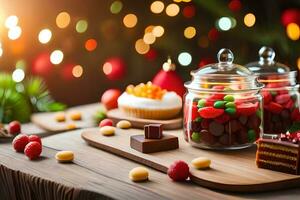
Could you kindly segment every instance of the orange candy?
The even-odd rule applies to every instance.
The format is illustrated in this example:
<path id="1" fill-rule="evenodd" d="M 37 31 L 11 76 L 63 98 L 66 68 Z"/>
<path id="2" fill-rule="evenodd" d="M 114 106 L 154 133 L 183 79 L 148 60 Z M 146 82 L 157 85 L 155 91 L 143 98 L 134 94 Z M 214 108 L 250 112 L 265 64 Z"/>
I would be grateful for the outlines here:
<path id="1" fill-rule="evenodd" d="M 126 91 L 129 94 L 139 97 L 141 97 L 153 99 L 162 99 L 163 96 L 166 92 L 166 90 L 162 90 L 159 86 L 155 85 L 154 85 L 150 82 L 149 82 L 146 84 L 142 83 L 136 86 L 131 85 L 127 86 Z"/>

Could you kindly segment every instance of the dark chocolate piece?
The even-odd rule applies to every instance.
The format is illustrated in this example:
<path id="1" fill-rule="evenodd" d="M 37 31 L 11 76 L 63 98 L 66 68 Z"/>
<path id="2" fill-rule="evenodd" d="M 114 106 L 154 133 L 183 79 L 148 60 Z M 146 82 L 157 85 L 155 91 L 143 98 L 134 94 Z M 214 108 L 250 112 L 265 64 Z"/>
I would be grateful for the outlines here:
<path id="1" fill-rule="evenodd" d="M 162 132 L 162 124 L 148 124 L 150 125 L 146 125 L 144 126 L 145 138 L 148 139 L 161 139 L 163 135 Z"/>
<path id="2" fill-rule="evenodd" d="M 130 144 L 131 148 L 143 153 L 151 153 L 170 150 L 176 149 L 179 147 L 178 138 L 178 137 L 171 135 L 165 135 L 160 139 L 147 139 L 142 135 L 135 135 L 130 137 Z"/>

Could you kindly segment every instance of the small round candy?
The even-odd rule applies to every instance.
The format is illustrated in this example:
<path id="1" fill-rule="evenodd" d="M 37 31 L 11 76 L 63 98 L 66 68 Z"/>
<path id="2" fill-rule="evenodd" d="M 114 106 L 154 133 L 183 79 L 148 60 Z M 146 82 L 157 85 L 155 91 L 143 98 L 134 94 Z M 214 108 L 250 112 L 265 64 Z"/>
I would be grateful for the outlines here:
<path id="1" fill-rule="evenodd" d="M 205 107 L 206 101 L 205 99 L 200 99 L 198 102 L 198 108 L 200 108 Z"/>
<path id="2" fill-rule="evenodd" d="M 71 151 L 60 151 L 56 153 L 55 157 L 58 162 L 72 162 L 74 158 L 74 153 Z"/>
<path id="3" fill-rule="evenodd" d="M 70 113 L 70 118 L 74 121 L 82 120 L 81 119 L 81 113 L 77 111 L 74 111 Z"/>
<path id="4" fill-rule="evenodd" d="M 131 128 L 131 123 L 129 121 L 125 120 L 122 120 L 118 122 L 116 126 L 118 127 L 116 128 L 127 129 Z"/>
<path id="5" fill-rule="evenodd" d="M 214 107 L 217 108 L 224 108 L 224 106 L 226 102 L 224 101 L 217 101 L 214 103 Z"/>
<path id="6" fill-rule="evenodd" d="M 99 123 L 99 127 L 109 126 L 113 126 L 113 121 L 110 119 L 104 119 Z"/>
<path id="7" fill-rule="evenodd" d="M 235 108 L 236 106 L 234 102 L 227 102 L 225 105 L 226 108 Z"/>
<path id="8" fill-rule="evenodd" d="M 115 127 L 109 126 L 105 126 L 100 128 L 100 133 L 105 136 L 111 136 L 115 134 Z"/>
<path id="9" fill-rule="evenodd" d="M 200 142 L 201 138 L 200 134 L 197 132 L 193 132 L 191 137 L 194 142 Z"/>
<path id="10" fill-rule="evenodd" d="M 226 108 L 225 111 L 226 113 L 231 114 L 231 115 L 236 113 L 236 108 L 228 107 L 230 108 Z"/>
<path id="11" fill-rule="evenodd" d="M 135 167 L 137 168 L 133 168 L 129 173 L 129 178 L 133 181 L 135 182 L 144 181 L 148 180 L 149 174 L 148 170 L 144 167 Z"/>
<path id="12" fill-rule="evenodd" d="M 251 130 L 248 130 L 248 141 L 250 142 L 254 142 L 256 138 L 256 133 L 253 129 L 249 129 Z"/>
<path id="13" fill-rule="evenodd" d="M 234 100 L 234 97 L 231 95 L 226 95 L 226 97 L 225 95 L 223 99 L 226 101 L 231 102 L 235 101 Z"/>
<path id="14" fill-rule="evenodd" d="M 57 113 L 55 116 L 55 120 L 58 122 L 64 122 L 66 120 L 65 115 L 66 114 L 59 112 L 61 113 Z"/>
<path id="15" fill-rule="evenodd" d="M 200 157 L 193 159 L 191 162 L 192 166 L 197 169 L 202 169 L 209 168 L 211 163 L 211 160 L 205 157 Z"/>
<path id="16" fill-rule="evenodd" d="M 77 127 L 75 124 L 71 123 L 72 124 L 67 124 L 66 128 L 69 130 L 76 129 Z"/>

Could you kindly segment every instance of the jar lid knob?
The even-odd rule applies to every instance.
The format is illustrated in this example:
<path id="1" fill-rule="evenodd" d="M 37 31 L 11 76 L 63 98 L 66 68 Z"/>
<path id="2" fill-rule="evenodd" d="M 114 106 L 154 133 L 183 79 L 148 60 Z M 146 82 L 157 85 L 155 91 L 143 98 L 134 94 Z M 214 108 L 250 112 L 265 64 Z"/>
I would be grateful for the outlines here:
<path id="1" fill-rule="evenodd" d="M 267 63 L 268 64 L 272 64 L 274 61 L 275 56 L 275 52 L 272 48 L 264 46 L 259 50 L 260 63 L 263 64 Z"/>
<path id="2" fill-rule="evenodd" d="M 234 59 L 234 57 L 232 51 L 229 49 L 224 48 L 222 49 L 218 52 L 217 56 L 219 63 L 221 63 L 232 64 L 232 63 Z"/>

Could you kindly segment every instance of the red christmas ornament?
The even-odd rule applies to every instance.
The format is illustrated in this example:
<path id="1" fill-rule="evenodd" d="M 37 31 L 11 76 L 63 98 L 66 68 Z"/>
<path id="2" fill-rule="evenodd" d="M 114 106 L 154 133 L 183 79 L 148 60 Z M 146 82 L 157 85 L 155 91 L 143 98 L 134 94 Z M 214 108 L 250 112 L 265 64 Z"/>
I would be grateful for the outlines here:
<path id="1" fill-rule="evenodd" d="M 286 26 L 291 23 L 295 23 L 299 25 L 300 25 L 300 9 L 288 9 L 284 11 L 281 16 L 281 21 L 284 26 Z"/>
<path id="2" fill-rule="evenodd" d="M 210 58 L 205 58 L 201 59 L 198 65 L 200 67 L 202 67 L 208 64 L 210 64 L 215 62 L 214 59 L 213 59 L 209 57 Z"/>
<path id="3" fill-rule="evenodd" d="M 228 5 L 228 6 L 231 11 L 236 12 L 240 10 L 241 10 L 242 5 L 240 1 L 241 0 L 231 0 Z"/>
<path id="4" fill-rule="evenodd" d="M 195 6 L 194 5 L 191 5 L 184 7 L 183 12 L 183 16 L 187 18 L 191 18 L 194 17 L 195 13 Z"/>
<path id="5" fill-rule="evenodd" d="M 122 78 L 123 78 L 124 75 L 126 70 L 125 63 L 123 59 L 119 57 L 114 57 L 107 59 L 103 66 L 103 71 L 105 75 L 106 75 L 108 79 L 113 80 L 118 80 Z"/>
<path id="6" fill-rule="evenodd" d="M 33 60 L 32 65 L 32 70 L 33 74 L 42 75 L 49 75 L 52 70 L 52 65 L 50 61 L 50 54 L 48 53 L 41 53 Z"/>
<path id="7" fill-rule="evenodd" d="M 182 97 L 184 95 L 185 91 L 183 80 L 181 78 L 176 72 L 175 69 L 175 65 L 172 63 L 170 58 L 169 57 L 168 61 L 163 64 L 163 69 L 159 71 L 153 79 L 153 84 L 160 86 L 160 87 L 169 91 L 173 91 L 177 93 L 178 95 Z"/>

